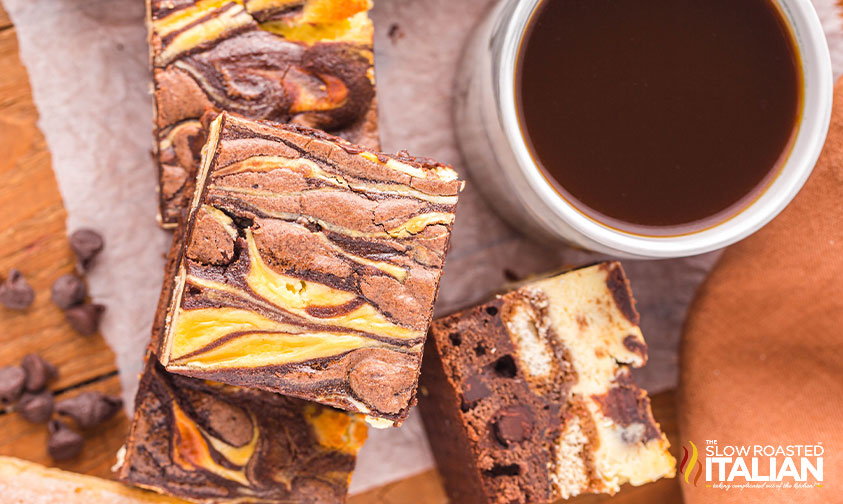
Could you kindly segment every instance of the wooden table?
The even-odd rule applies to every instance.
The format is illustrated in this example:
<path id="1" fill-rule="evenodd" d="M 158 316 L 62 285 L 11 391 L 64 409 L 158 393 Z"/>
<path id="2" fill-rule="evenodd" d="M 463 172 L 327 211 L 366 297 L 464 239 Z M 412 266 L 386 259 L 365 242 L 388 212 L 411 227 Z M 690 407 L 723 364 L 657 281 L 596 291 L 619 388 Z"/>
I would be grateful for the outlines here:
<path id="1" fill-rule="evenodd" d="M 0 271 L 4 277 L 12 266 L 20 269 L 36 291 L 36 302 L 27 311 L 17 312 L 0 308 L 0 366 L 18 363 L 26 353 L 37 352 L 59 367 L 60 378 L 50 385 L 58 401 L 91 389 L 119 395 L 120 387 L 112 352 L 99 335 L 89 337 L 81 336 L 70 329 L 62 313 L 50 300 L 49 290 L 57 276 L 74 271 L 74 258 L 67 242 L 65 226 L 66 215 L 52 170 L 50 156 L 45 141 L 36 124 L 38 116 L 33 102 L 26 72 L 19 59 L 16 32 L 7 15 L 0 6 L 0 176 L 4 182 L 0 186 Z M 72 471 L 110 478 L 116 452 L 123 443 L 128 429 L 128 420 L 123 413 L 91 433 L 85 433 L 86 445 L 79 457 L 55 464 L 46 454 L 46 426 L 27 423 L 15 414 L 0 410 L 0 454 L 18 457 Z M 402 503 L 443 504 L 448 502 L 436 471 L 430 471 L 350 498 L 351 504 L 397 504 Z M 626 486 L 616 497 L 586 496 L 571 501 L 579 504 L 605 502 L 633 504 L 638 503 L 682 503 L 679 482 L 675 478 L 636 488 Z M 673 394 L 668 392 L 655 396 L 653 400 L 654 412 L 671 441 L 674 451 L 680 444 L 678 439 Z"/>

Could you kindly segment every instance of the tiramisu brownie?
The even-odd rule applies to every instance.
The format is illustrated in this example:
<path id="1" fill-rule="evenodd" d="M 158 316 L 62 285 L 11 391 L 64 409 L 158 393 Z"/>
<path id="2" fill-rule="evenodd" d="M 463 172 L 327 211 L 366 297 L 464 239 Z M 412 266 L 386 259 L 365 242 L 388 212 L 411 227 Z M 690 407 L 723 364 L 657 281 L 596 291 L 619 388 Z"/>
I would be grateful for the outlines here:
<path id="1" fill-rule="evenodd" d="M 426 159 L 373 152 L 315 130 L 246 120 L 224 113 L 212 124 L 186 226 L 184 246 L 177 265 L 159 357 L 169 371 L 241 386 L 260 388 L 367 414 L 379 426 L 402 423 L 414 401 L 423 343 L 429 326 L 461 184 L 452 168 Z"/>
<path id="2" fill-rule="evenodd" d="M 35 463 L 14 458 L 0 456 L 0 500 L 6 504 L 184 504 L 184 500 L 165 496 L 128 486 L 114 481 L 43 466 Z"/>
<path id="3" fill-rule="evenodd" d="M 357 143 L 377 148 L 377 121 L 372 50 L 373 30 L 368 15 L 370 0 L 147 0 L 155 118 L 155 153 L 159 178 L 160 220 L 165 227 L 173 227 L 190 198 L 204 132 L 200 119 L 207 112 L 231 111 L 252 118 L 294 123 L 326 130 Z"/>
<path id="4" fill-rule="evenodd" d="M 634 384 L 629 369 L 646 363 L 646 349 L 628 283 L 619 263 L 607 262 L 530 283 L 484 304 L 435 321 L 430 331 L 421 381 L 420 406 L 431 445 L 452 501 L 467 504 L 545 503 L 586 493 L 615 493 L 624 482 L 638 485 L 674 474 L 675 461 L 668 452 L 669 443 L 653 418 L 647 393 Z"/>
<path id="5" fill-rule="evenodd" d="M 367 429 L 362 415 L 352 414 L 317 404 L 258 390 L 250 390 L 167 373 L 154 358 L 148 358 L 136 399 L 135 412 L 128 441 L 120 456 L 119 477 L 126 482 L 191 501 L 222 503 L 274 503 L 278 502 L 345 503 L 348 486 L 359 449 L 366 439 Z"/>

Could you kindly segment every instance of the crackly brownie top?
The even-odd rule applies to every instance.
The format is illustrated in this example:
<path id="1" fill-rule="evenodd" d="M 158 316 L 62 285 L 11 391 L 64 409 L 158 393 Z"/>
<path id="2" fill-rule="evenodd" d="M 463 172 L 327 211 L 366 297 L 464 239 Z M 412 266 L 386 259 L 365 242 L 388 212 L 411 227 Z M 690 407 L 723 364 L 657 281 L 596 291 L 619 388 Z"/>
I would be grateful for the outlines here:
<path id="1" fill-rule="evenodd" d="M 221 370 L 231 371 L 214 379 L 277 390 L 392 419 L 404 418 L 414 395 L 422 345 L 430 319 L 461 184 L 451 167 L 404 154 L 388 155 L 367 150 L 314 130 L 250 121 L 224 114 L 215 123 L 206 156 L 188 224 L 190 229 L 179 272 L 180 283 L 171 306 L 171 322 L 162 349 L 162 360 L 170 370 L 196 375 Z"/>
<path id="2" fill-rule="evenodd" d="M 150 359 L 142 376 L 136 401 L 136 411 L 120 474 L 124 481 L 183 498 L 205 502 L 292 502 L 331 503 L 344 502 L 357 453 L 365 440 L 367 430 L 361 416 L 335 410 L 331 408 L 267 392 L 244 389 L 167 373 L 154 359 Z"/>

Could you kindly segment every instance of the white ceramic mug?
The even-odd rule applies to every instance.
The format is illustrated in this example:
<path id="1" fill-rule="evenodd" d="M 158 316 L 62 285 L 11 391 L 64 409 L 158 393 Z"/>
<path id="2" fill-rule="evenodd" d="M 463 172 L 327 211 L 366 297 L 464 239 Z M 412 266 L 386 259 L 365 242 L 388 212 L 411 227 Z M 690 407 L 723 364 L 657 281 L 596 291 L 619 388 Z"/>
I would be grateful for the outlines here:
<path id="1" fill-rule="evenodd" d="M 826 40 L 819 20 L 810 0 L 776 0 L 794 35 L 802 66 L 804 102 L 793 147 L 780 172 L 759 197 L 734 216 L 709 228 L 677 236 L 643 236 L 614 229 L 588 217 L 573 207 L 547 182 L 536 165 L 522 134 L 516 109 L 515 78 L 519 46 L 531 16 L 541 0 L 502 0 L 477 28 L 465 53 L 457 84 L 455 112 L 459 144 L 470 170 L 473 185 L 481 190 L 490 204 L 516 228 L 535 236 L 568 242 L 591 250 L 629 258 L 664 258 L 694 255 L 722 248 L 752 234 L 774 218 L 795 196 L 809 176 L 824 144 L 831 113 L 833 86 L 832 69 Z"/>

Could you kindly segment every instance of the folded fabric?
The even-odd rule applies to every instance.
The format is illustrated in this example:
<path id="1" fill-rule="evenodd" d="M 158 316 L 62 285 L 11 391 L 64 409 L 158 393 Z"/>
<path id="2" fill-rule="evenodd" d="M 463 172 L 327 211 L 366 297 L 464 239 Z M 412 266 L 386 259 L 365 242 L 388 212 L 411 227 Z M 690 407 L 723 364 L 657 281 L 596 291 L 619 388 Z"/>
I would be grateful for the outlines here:
<path id="1" fill-rule="evenodd" d="M 841 502 L 843 486 L 843 330 L 843 80 L 836 84 L 831 126 L 826 144 L 813 174 L 799 195 L 781 215 L 756 234 L 726 250 L 697 296 L 687 319 L 681 353 L 681 372 L 679 402 L 681 440 L 691 455 L 678 475 L 687 503 L 820 503 Z M 823 481 L 819 482 L 808 472 L 809 488 L 775 488 L 777 481 L 766 482 L 766 488 L 717 488 L 721 479 L 715 464 L 711 480 L 706 482 L 705 451 L 716 445 L 721 449 L 730 445 L 822 445 Z M 757 474 L 766 475 L 770 472 L 770 457 L 760 453 Z M 776 471 L 780 471 L 787 456 L 776 456 Z M 693 445 L 699 450 L 699 462 L 688 468 L 694 460 Z M 798 471 L 802 462 L 797 454 L 793 459 Z M 738 476 L 731 485 L 742 484 L 746 479 Z M 751 455 L 746 460 L 751 472 Z M 725 471 L 727 480 L 731 465 Z"/>

